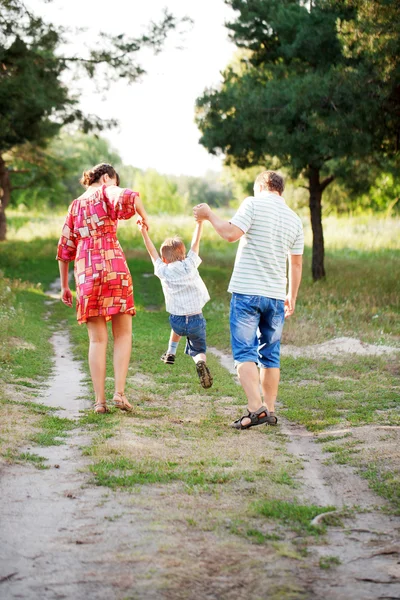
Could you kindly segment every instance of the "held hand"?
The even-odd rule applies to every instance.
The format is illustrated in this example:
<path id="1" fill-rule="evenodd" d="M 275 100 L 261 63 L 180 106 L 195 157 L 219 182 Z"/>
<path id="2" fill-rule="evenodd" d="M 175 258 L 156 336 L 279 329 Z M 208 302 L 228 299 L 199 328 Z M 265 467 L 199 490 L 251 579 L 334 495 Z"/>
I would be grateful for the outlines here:
<path id="1" fill-rule="evenodd" d="M 69 307 L 72 307 L 72 295 L 71 291 L 68 286 L 67 288 L 62 288 L 61 293 L 61 299 L 64 304 Z"/>
<path id="2" fill-rule="evenodd" d="M 146 220 L 141 217 L 137 221 L 137 225 L 142 234 L 148 231 L 148 225 L 146 221 Z"/>
<path id="3" fill-rule="evenodd" d="M 288 295 L 287 294 L 284 304 L 284 314 L 285 318 L 289 317 L 294 313 L 296 300 L 290 296 Z"/>
<path id="4" fill-rule="evenodd" d="M 203 203 L 196 205 L 193 209 L 193 211 L 195 220 L 199 222 L 199 221 L 208 220 L 211 212 L 209 205 L 205 203 Z"/>

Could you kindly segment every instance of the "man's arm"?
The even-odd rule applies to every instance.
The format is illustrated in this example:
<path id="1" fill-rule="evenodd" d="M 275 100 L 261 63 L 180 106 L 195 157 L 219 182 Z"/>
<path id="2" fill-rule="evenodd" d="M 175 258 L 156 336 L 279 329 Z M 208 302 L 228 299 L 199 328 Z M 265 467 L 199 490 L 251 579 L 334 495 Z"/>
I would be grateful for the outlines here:
<path id="1" fill-rule="evenodd" d="M 203 225 L 203 221 L 198 221 L 195 228 L 191 244 L 191 250 L 198 255 L 199 253 L 199 249 L 200 241 L 202 233 Z"/>
<path id="2" fill-rule="evenodd" d="M 137 223 L 142 235 L 144 243 L 148 252 L 150 256 L 154 263 L 159 257 L 159 255 L 154 245 L 149 236 L 148 231 L 146 225 L 144 221 L 138 221 L 138 223 Z"/>
<path id="3" fill-rule="evenodd" d="M 301 280 L 302 274 L 302 255 L 289 255 L 289 267 L 288 280 L 289 278 L 288 293 L 285 302 L 285 317 L 289 317 L 294 313 L 297 296 Z"/>
<path id="4" fill-rule="evenodd" d="M 235 242 L 243 236 L 244 232 L 238 227 L 229 222 L 222 219 L 212 212 L 208 204 L 203 203 L 194 207 L 193 211 L 196 222 L 207 220 L 210 222 L 218 234 L 224 239 L 229 242 Z"/>

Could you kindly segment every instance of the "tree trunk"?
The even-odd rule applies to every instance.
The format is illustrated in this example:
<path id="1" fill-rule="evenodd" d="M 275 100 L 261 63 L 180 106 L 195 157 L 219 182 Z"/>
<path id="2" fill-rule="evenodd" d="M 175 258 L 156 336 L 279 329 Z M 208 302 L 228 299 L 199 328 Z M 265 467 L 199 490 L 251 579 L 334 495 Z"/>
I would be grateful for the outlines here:
<path id="1" fill-rule="evenodd" d="M 322 194 L 324 187 L 320 181 L 320 169 L 315 167 L 310 167 L 308 172 L 309 186 L 309 202 L 312 230 L 313 234 L 312 257 L 312 276 L 314 281 L 321 279 L 325 277 L 324 258 L 324 241 L 322 223 Z"/>
<path id="2" fill-rule="evenodd" d="M 10 179 L 9 172 L 3 159 L 0 154 L 0 241 L 4 241 L 6 238 L 6 231 L 7 227 L 5 210 L 10 201 L 11 189 Z"/>

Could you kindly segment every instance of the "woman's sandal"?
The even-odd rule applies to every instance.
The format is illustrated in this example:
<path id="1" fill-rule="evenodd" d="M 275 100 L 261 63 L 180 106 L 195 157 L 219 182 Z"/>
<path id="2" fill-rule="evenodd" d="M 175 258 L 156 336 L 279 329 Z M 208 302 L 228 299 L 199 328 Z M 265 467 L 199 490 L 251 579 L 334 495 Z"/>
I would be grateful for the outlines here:
<path id="1" fill-rule="evenodd" d="M 96 402 L 94 406 L 94 412 L 98 414 L 103 414 L 109 412 L 107 407 L 105 403 Z"/>
<path id="2" fill-rule="evenodd" d="M 131 411 L 133 410 L 133 406 L 129 403 L 124 393 L 116 392 L 115 391 L 113 399 L 114 405 L 114 406 L 119 409 L 123 411 Z"/>
<path id="3" fill-rule="evenodd" d="M 262 406 L 256 411 L 252 412 L 248 411 L 248 414 L 243 416 L 237 420 L 232 423 L 231 426 L 236 429 L 241 430 L 247 429 L 254 426 L 263 424 L 276 425 L 278 420 L 274 413 L 269 412 L 266 406 Z M 250 422 L 244 425 L 243 424 L 243 419 L 250 419 Z"/>

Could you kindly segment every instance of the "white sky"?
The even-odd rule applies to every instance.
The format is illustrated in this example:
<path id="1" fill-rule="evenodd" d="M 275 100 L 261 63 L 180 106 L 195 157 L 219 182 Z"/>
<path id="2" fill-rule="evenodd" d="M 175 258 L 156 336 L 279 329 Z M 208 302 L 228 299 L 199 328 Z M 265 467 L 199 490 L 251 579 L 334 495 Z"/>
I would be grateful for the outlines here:
<path id="1" fill-rule="evenodd" d="M 119 128 L 108 131 L 104 134 L 120 154 L 124 162 L 143 169 L 154 168 L 163 173 L 174 174 L 203 175 L 208 169 L 217 170 L 221 169 L 221 159 L 210 155 L 198 142 L 200 133 L 194 122 L 194 107 L 196 98 L 202 94 L 205 88 L 217 84 L 221 78 L 220 73 L 232 59 L 235 47 L 228 39 L 228 32 L 223 23 L 231 19 L 234 13 L 222 0 L 111 0 L 54 0 L 50 5 L 40 0 L 30 0 L 29 4 L 37 13 L 57 24 L 85 27 L 88 31 L 82 38 L 90 45 L 99 31 L 137 35 L 141 34 L 150 20 L 159 21 L 165 6 L 177 17 L 190 16 L 195 23 L 182 39 L 173 34 L 165 49 L 156 58 L 146 53 L 142 65 L 148 72 L 139 83 L 129 85 L 123 80 L 112 84 L 106 95 L 95 93 L 93 81 L 79 82 L 81 93 L 81 105 L 84 111 L 96 114 L 104 118 L 118 118 Z M 82 50 L 79 38 L 73 37 L 77 55 Z M 178 44 L 183 45 L 183 50 L 176 49 Z M 74 52 L 74 45 L 68 50 Z"/>

